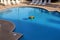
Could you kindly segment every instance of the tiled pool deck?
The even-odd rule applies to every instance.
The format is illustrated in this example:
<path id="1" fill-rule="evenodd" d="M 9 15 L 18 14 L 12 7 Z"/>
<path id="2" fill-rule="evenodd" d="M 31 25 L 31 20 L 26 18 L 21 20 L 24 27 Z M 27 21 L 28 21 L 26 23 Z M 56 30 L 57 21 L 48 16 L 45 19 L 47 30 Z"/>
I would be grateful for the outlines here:
<path id="1" fill-rule="evenodd" d="M 56 6 L 54 6 L 50 5 L 41 6 L 35 5 L 30 5 L 22 3 L 21 3 L 17 5 L 10 5 L 4 6 L 0 5 L 0 10 L 4 10 L 8 8 L 15 7 L 27 6 L 36 7 L 47 9 L 49 11 L 59 11 L 60 12 L 60 6 L 60 2 L 56 3 L 51 3 L 54 5 Z M 57 6 L 59 6 L 59 7 L 54 7 Z"/>

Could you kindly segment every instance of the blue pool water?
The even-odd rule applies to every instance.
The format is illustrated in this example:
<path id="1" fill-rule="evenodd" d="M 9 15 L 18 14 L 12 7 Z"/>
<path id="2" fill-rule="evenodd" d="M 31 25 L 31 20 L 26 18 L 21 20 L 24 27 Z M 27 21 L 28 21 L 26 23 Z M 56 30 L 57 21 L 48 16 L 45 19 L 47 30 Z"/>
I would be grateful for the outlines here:
<path id="1" fill-rule="evenodd" d="M 47 10 L 41 8 L 27 7 L 18 7 L 16 8 L 11 8 L 4 11 L 0 11 L 0 19 L 5 20 L 6 20 L 10 21 L 14 23 L 16 28 L 15 28 L 14 32 L 21 33 L 23 34 L 23 37 L 20 39 L 18 40 L 60 40 L 60 12 L 54 11 L 55 12 L 50 12 Z M 30 16 L 34 16 L 34 19 L 29 19 Z"/>

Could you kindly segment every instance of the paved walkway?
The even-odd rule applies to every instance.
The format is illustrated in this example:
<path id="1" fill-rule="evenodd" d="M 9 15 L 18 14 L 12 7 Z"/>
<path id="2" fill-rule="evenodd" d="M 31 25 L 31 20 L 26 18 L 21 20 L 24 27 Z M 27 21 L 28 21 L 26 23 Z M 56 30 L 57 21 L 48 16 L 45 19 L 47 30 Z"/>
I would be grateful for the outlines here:
<path id="1" fill-rule="evenodd" d="M 46 9 L 50 11 L 59 11 L 60 13 L 60 3 L 59 2 L 57 3 L 53 3 L 49 5 L 41 6 L 43 5 L 33 5 L 29 4 L 21 3 L 17 5 L 8 5 L 6 6 L 0 5 L 0 10 L 4 10 L 8 8 L 17 7 L 26 6 L 37 7 Z"/>

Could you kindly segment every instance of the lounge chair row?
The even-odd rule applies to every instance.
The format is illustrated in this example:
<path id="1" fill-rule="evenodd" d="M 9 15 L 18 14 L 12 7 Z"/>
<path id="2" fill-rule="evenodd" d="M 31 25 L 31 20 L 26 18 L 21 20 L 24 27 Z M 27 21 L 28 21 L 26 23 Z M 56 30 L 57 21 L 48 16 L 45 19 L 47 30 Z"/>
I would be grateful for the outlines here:
<path id="1" fill-rule="evenodd" d="M 15 4 L 19 4 L 20 2 L 20 0 L 0 0 L 0 6 L 1 4 L 8 5 Z"/>
<path id="2" fill-rule="evenodd" d="M 50 4 L 51 2 L 51 0 L 32 0 L 31 4 L 43 5 Z"/>

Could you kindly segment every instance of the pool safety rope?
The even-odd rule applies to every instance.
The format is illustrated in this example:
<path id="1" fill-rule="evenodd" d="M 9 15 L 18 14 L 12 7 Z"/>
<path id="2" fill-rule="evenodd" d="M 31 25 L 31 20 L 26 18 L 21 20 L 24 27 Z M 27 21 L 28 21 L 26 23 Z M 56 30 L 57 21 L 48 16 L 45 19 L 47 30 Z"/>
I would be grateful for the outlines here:
<path id="1" fill-rule="evenodd" d="M 3 20 L 0 20 L 0 40 L 17 40 L 22 37 L 22 34 L 18 33 L 12 32 L 13 31 L 15 27 L 11 22 Z"/>

